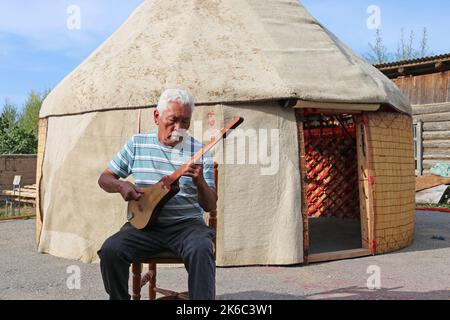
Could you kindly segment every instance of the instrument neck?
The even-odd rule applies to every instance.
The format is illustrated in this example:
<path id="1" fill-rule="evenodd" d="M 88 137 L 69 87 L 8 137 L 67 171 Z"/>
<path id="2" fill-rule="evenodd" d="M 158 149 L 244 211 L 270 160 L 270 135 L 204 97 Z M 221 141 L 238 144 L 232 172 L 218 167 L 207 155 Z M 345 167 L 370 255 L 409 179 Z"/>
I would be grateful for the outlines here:
<path id="1" fill-rule="evenodd" d="M 170 183 L 172 183 L 176 181 L 182 176 L 183 176 L 191 165 L 196 163 L 210 150 L 222 139 L 214 139 L 209 143 L 198 151 L 190 160 L 182 165 L 174 172 L 169 176 L 168 177 Z"/>
<path id="2" fill-rule="evenodd" d="M 221 129 L 218 135 L 212 138 L 212 139 L 207 145 L 203 147 L 187 162 L 181 166 L 173 173 L 168 177 L 168 181 L 170 184 L 178 180 L 182 176 L 183 176 L 188 169 L 191 165 L 196 163 L 210 150 L 218 143 L 225 138 L 227 134 L 230 130 L 235 128 L 242 123 L 243 119 L 239 117 L 235 117 L 222 129 Z"/>

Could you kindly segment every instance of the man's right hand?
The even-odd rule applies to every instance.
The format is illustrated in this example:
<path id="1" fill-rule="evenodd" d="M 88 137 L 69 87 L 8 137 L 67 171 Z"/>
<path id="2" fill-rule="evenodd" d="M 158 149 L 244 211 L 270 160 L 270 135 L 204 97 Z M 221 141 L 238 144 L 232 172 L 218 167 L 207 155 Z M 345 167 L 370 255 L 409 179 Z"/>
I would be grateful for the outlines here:
<path id="1" fill-rule="evenodd" d="M 119 188 L 119 192 L 125 201 L 129 201 L 134 200 L 136 201 L 139 200 L 144 192 L 144 190 L 140 188 L 138 188 L 130 182 L 128 181 L 120 181 Z"/>
<path id="2" fill-rule="evenodd" d="M 138 188 L 133 184 L 131 182 L 127 181 L 120 180 L 120 177 L 113 173 L 108 167 L 101 175 L 98 181 L 99 186 L 104 190 L 109 193 L 120 193 L 124 200 L 127 201 L 135 200 L 139 200 L 144 192 L 144 189 Z"/>

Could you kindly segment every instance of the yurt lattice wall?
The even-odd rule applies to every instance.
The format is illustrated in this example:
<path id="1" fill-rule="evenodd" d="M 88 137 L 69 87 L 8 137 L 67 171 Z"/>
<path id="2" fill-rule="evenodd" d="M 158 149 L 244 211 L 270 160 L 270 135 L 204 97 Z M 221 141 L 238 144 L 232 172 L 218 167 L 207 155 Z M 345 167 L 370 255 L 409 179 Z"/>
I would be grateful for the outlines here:
<path id="1" fill-rule="evenodd" d="M 339 114 L 335 115 L 307 114 L 303 120 L 303 127 L 305 148 L 306 190 L 305 199 L 308 205 L 307 215 L 314 218 L 323 217 L 333 217 L 359 219 L 360 215 L 359 209 L 358 180 L 356 148 L 356 130 L 353 116 Z"/>
<path id="2" fill-rule="evenodd" d="M 368 146 L 372 158 L 370 162 L 373 170 L 374 212 L 374 223 L 375 253 L 391 252 L 410 245 L 413 241 L 415 221 L 415 168 L 413 152 L 413 139 L 412 120 L 410 116 L 400 113 L 378 112 L 368 114 L 366 122 L 371 134 L 367 137 L 369 142 Z"/>

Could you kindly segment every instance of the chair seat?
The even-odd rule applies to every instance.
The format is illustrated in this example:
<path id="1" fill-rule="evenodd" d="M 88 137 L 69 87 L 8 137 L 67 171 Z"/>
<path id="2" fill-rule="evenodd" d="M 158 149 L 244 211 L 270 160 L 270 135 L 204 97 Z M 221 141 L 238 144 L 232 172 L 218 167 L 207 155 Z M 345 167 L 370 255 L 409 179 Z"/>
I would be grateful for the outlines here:
<path id="1" fill-rule="evenodd" d="M 176 254 L 169 250 L 165 250 L 158 253 L 153 256 L 149 257 L 142 262 L 143 263 L 151 263 L 160 262 L 158 263 L 164 262 L 169 263 L 173 261 L 173 262 L 177 263 L 182 262 L 182 258 L 176 255 Z"/>

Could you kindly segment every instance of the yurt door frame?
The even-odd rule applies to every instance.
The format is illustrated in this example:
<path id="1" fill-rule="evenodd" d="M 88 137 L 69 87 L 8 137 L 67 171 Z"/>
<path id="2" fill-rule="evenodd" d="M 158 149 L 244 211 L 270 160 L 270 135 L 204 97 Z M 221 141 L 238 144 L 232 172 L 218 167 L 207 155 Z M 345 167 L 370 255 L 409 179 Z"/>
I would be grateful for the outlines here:
<path id="1" fill-rule="evenodd" d="M 373 186 L 373 176 L 371 168 L 371 159 L 368 135 L 370 134 L 367 118 L 364 114 L 358 111 L 345 111 L 314 109 L 296 109 L 296 114 L 298 130 L 299 151 L 300 159 L 300 172 L 302 188 L 302 209 L 304 240 L 303 242 L 304 256 L 305 263 L 335 260 L 366 256 L 373 254 L 374 224 L 373 195 L 372 184 Z M 354 124 L 353 131 L 356 136 L 356 156 L 358 176 L 358 181 L 354 183 L 358 185 L 359 197 L 359 208 L 355 208 L 359 212 L 361 227 L 361 248 L 330 252 L 313 254 L 309 254 L 310 242 L 310 234 L 309 221 L 312 207 L 318 203 L 317 198 L 311 199 L 311 186 L 309 182 L 307 166 L 307 159 L 305 150 L 305 115 L 315 114 L 327 117 L 335 117 L 336 121 L 340 121 L 345 117 L 352 117 Z"/>

